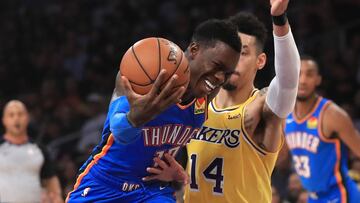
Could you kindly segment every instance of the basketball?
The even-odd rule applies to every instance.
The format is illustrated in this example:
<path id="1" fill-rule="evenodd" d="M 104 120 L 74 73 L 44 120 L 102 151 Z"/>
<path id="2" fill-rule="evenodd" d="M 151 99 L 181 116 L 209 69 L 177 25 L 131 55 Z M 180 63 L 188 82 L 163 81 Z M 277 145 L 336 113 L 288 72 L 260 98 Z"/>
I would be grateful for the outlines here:
<path id="1" fill-rule="evenodd" d="M 135 92 L 143 95 L 149 92 L 158 75 L 162 69 L 166 69 L 166 78 L 161 87 L 162 89 L 166 84 L 172 76 L 177 73 L 178 77 L 175 88 L 182 86 L 187 87 L 190 77 L 190 72 L 187 60 L 182 50 L 174 43 L 166 39 L 153 37 L 140 40 L 130 47 L 123 56 L 120 65 L 120 73 L 122 76 L 126 76 Z"/>

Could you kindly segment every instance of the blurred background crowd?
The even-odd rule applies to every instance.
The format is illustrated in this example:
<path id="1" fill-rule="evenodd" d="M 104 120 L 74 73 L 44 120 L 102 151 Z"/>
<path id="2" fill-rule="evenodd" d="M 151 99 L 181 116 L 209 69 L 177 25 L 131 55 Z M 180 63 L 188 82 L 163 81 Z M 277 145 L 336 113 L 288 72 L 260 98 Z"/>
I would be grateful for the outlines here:
<path id="1" fill-rule="evenodd" d="M 198 23 L 209 18 L 225 18 L 241 10 L 253 12 L 268 26 L 269 36 L 266 48 L 269 58 L 267 67 L 257 75 L 258 88 L 268 85 L 274 74 L 273 63 L 273 48 L 269 7 L 269 2 L 262 0 L 224 0 L 220 1 L 210 0 L 127 0 L 9 0 L 0 2 L 0 107 L 3 108 L 5 103 L 11 99 L 21 99 L 27 106 L 31 116 L 31 122 L 29 128 L 31 138 L 46 145 L 56 161 L 58 174 L 65 194 L 72 189 L 78 169 L 87 158 L 92 149 L 100 140 L 101 130 L 114 86 L 115 78 L 122 55 L 132 43 L 145 37 L 158 36 L 170 39 L 185 49 L 193 30 Z M 360 0 L 302 0 L 290 2 L 288 14 L 296 41 L 300 52 L 314 56 L 320 64 L 323 77 L 322 85 L 319 90 L 322 95 L 330 98 L 348 111 L 357 127 L 360 128 L 360 18 L 358 14 L 360 10 Z M 296 175 L 292 174 L 290 164 L 286 161 L 279 164 L 274 173 L 274 203 L 277 198 L 295 203 L 302 192 L 301 185 Z M 360 171 L 360 161 L 352 157 L 350 164 L 355 178 Z"/>

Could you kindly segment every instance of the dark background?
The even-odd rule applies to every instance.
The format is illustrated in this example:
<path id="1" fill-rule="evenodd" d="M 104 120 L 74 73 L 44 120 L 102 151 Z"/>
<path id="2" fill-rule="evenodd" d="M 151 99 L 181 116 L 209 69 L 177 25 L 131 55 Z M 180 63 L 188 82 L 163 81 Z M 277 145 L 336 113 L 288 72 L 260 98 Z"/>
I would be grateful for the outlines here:
<path id="1" fill-rule="evenodd" d="M 59 177 L 66 193 L 73 186 L 77 169 L 83 163 L 94 144 L 98 142 L 108 103 L 114 87 L 114 81 L 122 55 L 131 44 L 144 37 L 157 36 L 170 39 L 184 49 L 189 41 L 193 30 L 198 23 L 209 18 L 224 18 L 243 10 L 253 12 L 268 26 L 269 36 L 266 48 L 269 60 L 265 69 L 259 72 L 256 80 L 259 87 L 267 86 L 274 75 L 273 62 L 273 48 L 269 2 L 265 0 L 245 0 L 241 1 L 227 0 L 216 1 L 194 0 L 116 0 L 5 0 L 0 2 L 0 105 L 1 109 L 8 100 L 19 99 L 25 102 L 31 114 L 30 137 L 47 145 L 58 166 Z M 329 97 L 348 112 L 359 127 L 360 93 L 359 89 L 360 79 L 360 0 L 299 0 L 290 2 L 288 14 L 294 35 L 300 52 L 314 56 L 319 62 L 323 76 L 323 82 L 319 91 L 324 96 Z M 281 195 L 287 196 L 286 184 L 279 184 Z M 279 181 L 286 182 L 286 176 Z"/>

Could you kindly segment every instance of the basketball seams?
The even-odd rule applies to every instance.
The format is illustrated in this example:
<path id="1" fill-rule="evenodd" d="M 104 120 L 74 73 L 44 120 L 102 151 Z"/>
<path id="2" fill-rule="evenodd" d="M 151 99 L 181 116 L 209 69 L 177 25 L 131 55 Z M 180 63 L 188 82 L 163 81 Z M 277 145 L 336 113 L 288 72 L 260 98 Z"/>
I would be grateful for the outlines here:
<path id="1" fill-rule="evenodd" d="M 143 71 L 150 81 L 150 83 L 151 85 L 154 81 L 149 75 L 145 69 L 142 65 L 136 54 L 133 46 L 131 46 L 132 53 L 139 65 Z"/>
<path id="2" fill-rule="evenodd" d="M 125 53 L 120 64 L 120 73 L 127 77 L 134 91 L 139 94 L 145 94 L 149 91 L 161 72 L 162 68 L 167 70 L 166 75 L 161 85 L 162 88 L 168 83 L 174 74 L 178 74 L 179 78 L 175 83 L 176 88 L 186 85 L 189 80 L 189 65 L 185 56 L 181 49 L 177 45 L 166 39 L 158 37 L 153 37 L 138 41 L 128 49 L 127 53 Z M 158 58 L 155 54 L 159 54 Z"/>
<path id="3" fill-rule="evenodd" d="M 144 87 L 152 84 L 150 80 L 150 83 L 145 84 L 141 84 L 133 81 L 129 78 L 127 78 L 131 84 L 135 84 L 135 85 Z M 120 70 L 120 75 L 124 75 L 123 70 L 123 68 L 120 64 L 120 68 L 119 72 Z M 134 58 L 136 58 L 135 56 Z"/>
<path id="4" fill-rule="evenodd" d="M 156 75 L 159 75 L 161 70 L 161 49 L 160 42 L 159 38 L 155 38 L 157 39 L 158 47 L 159 54 L 158 52 L 159 58 L 158 64 L 159 62 L 158 69 L 158 74 Z"/>
<path id="5" fill-rule="evenodd" d="M 135 84 L 135 85 L 144 87 L 150 85 L 154 84 L 152 83 L 144 84 L 140 84 L 132 81 L 129 79 L 128 79 L 130 83 Z"/>

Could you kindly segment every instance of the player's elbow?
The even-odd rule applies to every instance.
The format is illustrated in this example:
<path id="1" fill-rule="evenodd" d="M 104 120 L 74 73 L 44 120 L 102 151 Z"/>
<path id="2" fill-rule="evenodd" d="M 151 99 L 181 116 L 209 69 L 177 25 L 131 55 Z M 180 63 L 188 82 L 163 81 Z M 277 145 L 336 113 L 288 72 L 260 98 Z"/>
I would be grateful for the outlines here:
<path id="1" fill-rule="evenodd" d="M 297 89 L 291 89 L 281 88 L 277 86 L 272 82 L 270 83 L 268 94 L 267 92 L 266 102 L 269 107 L 272 111 L 274 113 L 280 118 L 286 118 L 293 110 L 295 105 L 296 99 Z"/>

